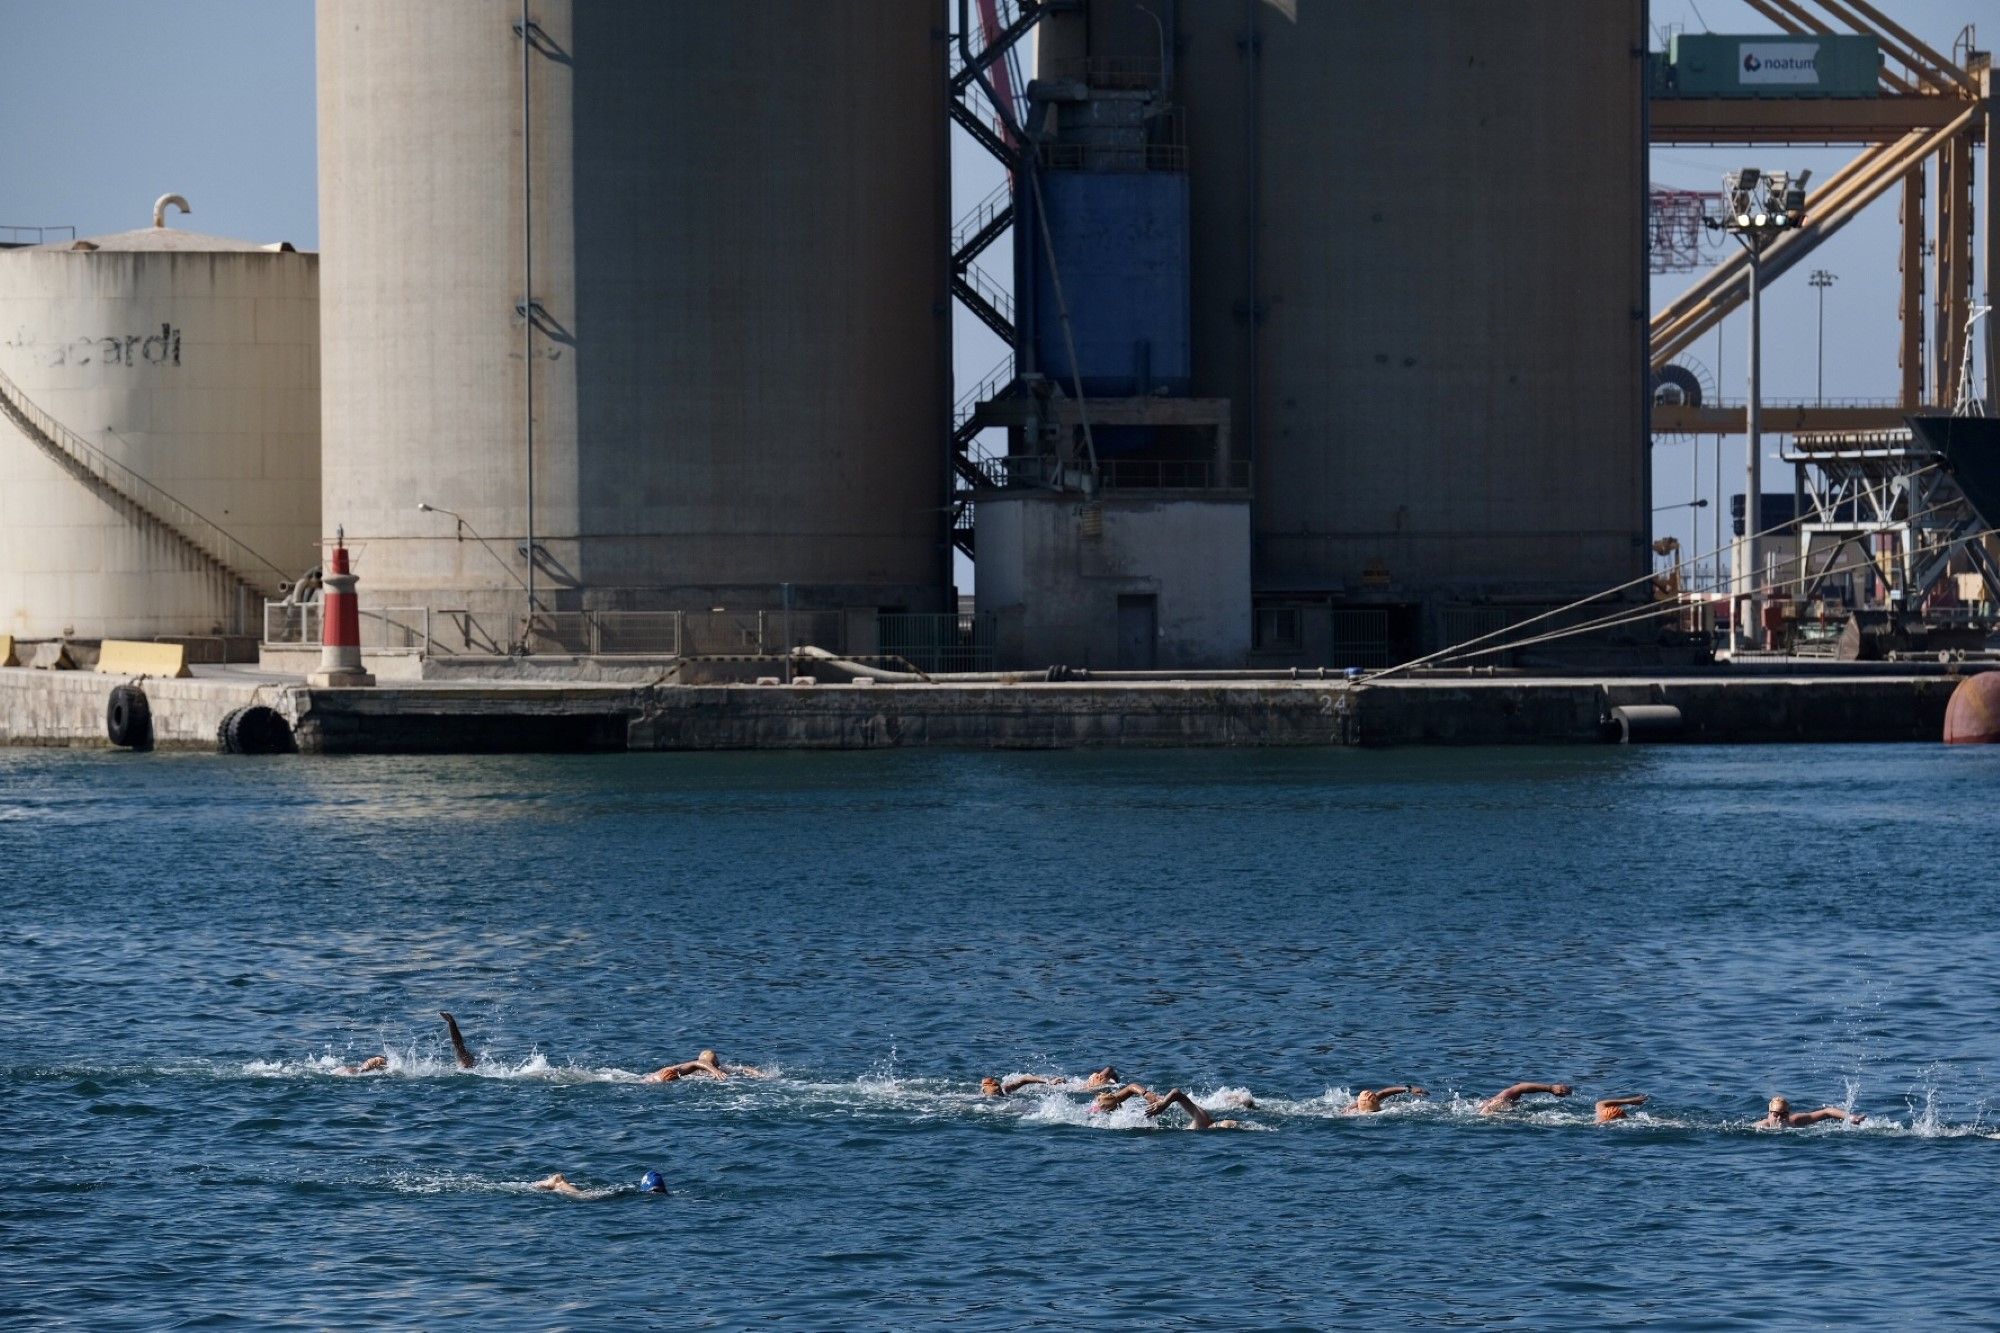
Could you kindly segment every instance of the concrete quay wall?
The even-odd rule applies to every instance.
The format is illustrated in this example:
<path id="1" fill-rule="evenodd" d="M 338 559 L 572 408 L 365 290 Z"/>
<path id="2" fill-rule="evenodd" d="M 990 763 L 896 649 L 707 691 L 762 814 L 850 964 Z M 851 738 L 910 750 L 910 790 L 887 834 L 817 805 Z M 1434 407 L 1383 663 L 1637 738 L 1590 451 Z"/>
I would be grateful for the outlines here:
<path id="1" fill-rule="evenodd" d="M 146 694 L 151 712 L 155 749 L 215 750 L 221 720 L 234 709 L 257 702 L 272 706 L 283 714 L 292 706 L 283 687 L 238 680 L 133 678 L 87 671 L 53 671 L 22 668 L 0 668 L 0 745 L 108 748 L 107 708 L 112 690 L 121 685 L 138 685 Z"/>
<path id="2" fill-rule="evenodd" d="M 1682 710 L 1681 742 L 1936 742 L 1955 676 L 1656 679 L 1652 680 L 1422 680 L 1355 688 L 1332 682 L 1110 683 L 774 687 L 726 686 L 415 687 L 301 692 L 298 738 L 302 750 L 325 752 L 562 750 L 874 749 L 913 746 L 1004 748 L 1465 745 L 1598 743 L 1612 707 L 1663 703 Z"/>
<path id="3" fill-rule="evenodd" d="M 386 682 L 375 688 L 324 690 L 267 678 L 128 679 L 95 673 L 0 669 L 0 744 L 108 746 L 105 711 L 113 687 L 137 682 L 148 695 L 158 748 L 213 749 L 223 716 L 250 702 L 270 705 L 293 727 L 299 750 L 325 754 L 748 749 L 874 749 L 913 746 L 984 748 L 1359 746 L 1598 743 L 1611 708 L 1663 703 L 1681 710 L 1677 742 L 1937 742 L 1946 705 L 1960 678 L 1952 674 L 1566 679 L 1416 679 L 1356 687 L 1333 681 L 953 684 L 785 686 Z"/>

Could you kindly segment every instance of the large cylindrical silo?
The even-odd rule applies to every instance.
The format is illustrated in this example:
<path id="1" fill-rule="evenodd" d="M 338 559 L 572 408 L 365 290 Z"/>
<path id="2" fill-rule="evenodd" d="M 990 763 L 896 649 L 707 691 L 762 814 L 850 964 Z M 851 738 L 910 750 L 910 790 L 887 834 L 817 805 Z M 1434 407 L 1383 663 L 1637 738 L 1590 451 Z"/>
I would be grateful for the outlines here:
<path id="1" fill-rule="evenodd" d="M 263 599 L 316 564 L 320 497 L 317 274 L 316 256 L 155 225 L 137 231 L 0 252 L 0 632 L 25 637 L 140 638 L 256 631 Z"/>
<path id="2" fill-rule="evenodd" d="M 1255 457 L 1254 574 L 1259 597 L 1433 605 L 1490 598 L 1529 601 L 1602 588 L 1645 572 L 1647 551 L 1644 7 L 1640 0 L 1545 0 L 1534 4 L 1409 0 L 1394 5 L 1297 0 L 1294 19 L 1269 0 L 1095 0 L 1044 20 L 1042 61 L 1157 62 L 1166 55 L 1173 99 L 1185 112 L 1190 180 L 1194 393 L 1231 399 L 1237 447 Z"/>
<path id="3" fill-rule="evenodd" d="M 524 607 L 529 532 L 542 608 L 652 610 L 777 607 L 787 583 L 795 606 L 940 610 L 947 582 L 948 289 L 942 23 L 934 2 L 531 0 L 524 51 L 519 0 L 320 0 L 317 16 L 327 520 L 344 524 L 360 565 L 362 601 L 515 613 Z"/>

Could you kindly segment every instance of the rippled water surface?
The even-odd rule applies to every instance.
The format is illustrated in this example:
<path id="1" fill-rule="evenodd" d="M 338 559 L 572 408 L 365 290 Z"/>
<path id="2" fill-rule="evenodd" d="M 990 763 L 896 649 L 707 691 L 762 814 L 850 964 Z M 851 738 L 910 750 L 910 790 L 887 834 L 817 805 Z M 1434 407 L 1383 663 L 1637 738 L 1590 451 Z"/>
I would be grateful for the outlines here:
<path id="1" fill-rule="evenodd" d="M 1715 1327 L 1996 1320 L 2000 1158 L 2000 890 L 1991 810 L 2000 752 L 1831 747 L 1272 754 L 900 754 L 317 760 L 0 751 L 0 1127 L 12 1149 L 0 1201 L 0 1317 L 101 1327 L 222 1324 L 908 1324 L 1327 1325 L 1331 1322 Z M 1059 1094 L 979 1098 L 980 1074 L 1083 1072 L 1100 1064 L 1217 1107 L 1248 1089 L 1250 1132 L 1197 1134 Z M 1762 1134 L 1748 1127 L 1771 1093 L 1868 1112 L 1865 1125 Z M 771 1079 L 643 1084 L 637 1076 L 706 1046 L 776 1071 Z M 1517 1079 L 1576 1082 L 1578 1095 L 1504 1120 L 1477 1116 L 1476 1100 Z M 1354 1089 L 1408 1081 L 1433 1094 L 1378 1118 L 1343 1116 Z M 1631 1123 L 1592 1126 L 1589 1099 L 1641 1091 L 1654 1098 Z M 481 1064 L 458 1072 L 436 1013 L 455 1011 Z M 603 1198 L 575 1201 L 528 1188 L 556 1169 Z M 664 1200 L 631 1188 L 649 1166 L 673 1185 Z M 386 1073 L 336 1072 L 378 1054 Z"/>

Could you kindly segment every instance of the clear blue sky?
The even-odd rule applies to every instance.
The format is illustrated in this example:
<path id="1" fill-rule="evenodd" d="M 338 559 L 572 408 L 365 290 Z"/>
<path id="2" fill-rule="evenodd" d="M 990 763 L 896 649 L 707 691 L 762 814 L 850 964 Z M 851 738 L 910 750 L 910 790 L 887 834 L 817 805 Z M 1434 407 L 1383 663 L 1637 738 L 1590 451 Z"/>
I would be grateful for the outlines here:
<path id="1" fill-rule="evenodd" d="M 288 240 L 303 248 L 317 248 L 313 10 L 309 0 L 0 0 L 0 224 L 74 224 L 83 236 L 147 226 L 153 199 L 169 191 L 187 195 L 195 211 L 181 227 L 258 241 Z"/>
<path id="2" fill-rule="evenodd" d="M 317 247 L 312 4 L 302 0 L 0 0 L 0 224 L 74 224 L 83 235 L 145 226 L 152 199 L 170 190 L 188 195 L 196 211 L 181 226 L 251 239 Z M 1812 265 L 1840 275 L 1827 300 L 1826 377 L 1830 397 L 1888 397 L 1896 388 L 1896 204 L 1886 199 L 1819 251 Z M 1814 297 L 1803 266 L 1773 288 L 1767 306 L 1766 397 L 1788 400 L 1809 396 L 1815 383 Z M 1655 152 L 1652 167 L 1659 183 L 1712 189 L 1724 169 L 1752 164 L 1827 173 L 1850 155 L 1844 150 L 1676 150 Z M 1931 45 L 1947 51 L 1966 22 L 1987 16 L 1986 44 L 2000 43 L 2000 11 L 1991 0 L 1889 0 L 1885 7 Z M 1770 31 L 1770 26 L 1739 0 L 1652 0 L 1654 25 L 1718 31 Z M 957 328 L 959 383 L 971 384 L 991 367 L 1004 349 L 962 311 Z M 1692 446 L 1675 442 L 1656 449 L 1656 504 L 1691 498 Z M 1720 362 L 1710 339 L 1694 352 L 1733 397 L 1743 393 L 1741 317 L 1725 326 Z M 998 183 L 997 171 L 959 135 L 955 214 Z M 1724 493 L 1740 488 L 1741 446 L 1725 446 Z M 1659 530 L 1688 536 L 1688 511 L 1660 516 Z M 1656 302 L 1670 298 L 1688 277 L 1656 278 Z M 987 255 L 994 277 L 1006 278 L 1005 246 Z M 1713 478 L 1713 440 L 1702 444 L 1702 476 Z"/>

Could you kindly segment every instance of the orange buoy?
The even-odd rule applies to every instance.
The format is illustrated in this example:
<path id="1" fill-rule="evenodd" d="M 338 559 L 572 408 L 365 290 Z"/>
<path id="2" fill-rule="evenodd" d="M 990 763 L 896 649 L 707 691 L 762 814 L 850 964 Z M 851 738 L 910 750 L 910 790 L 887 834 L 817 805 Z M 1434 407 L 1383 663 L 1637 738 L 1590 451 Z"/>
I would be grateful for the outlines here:
<path id="1" fill-rule="evenodd" d="M 1948 703 L 1943 730 L 1943 739 L 1946 744 L 1977 744 L 2000 743 L 2000 672 L 1986 672 L 1968 677 L 1957 686 Z"/>

